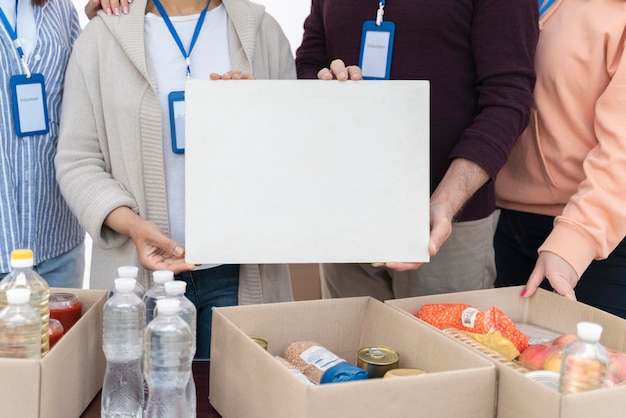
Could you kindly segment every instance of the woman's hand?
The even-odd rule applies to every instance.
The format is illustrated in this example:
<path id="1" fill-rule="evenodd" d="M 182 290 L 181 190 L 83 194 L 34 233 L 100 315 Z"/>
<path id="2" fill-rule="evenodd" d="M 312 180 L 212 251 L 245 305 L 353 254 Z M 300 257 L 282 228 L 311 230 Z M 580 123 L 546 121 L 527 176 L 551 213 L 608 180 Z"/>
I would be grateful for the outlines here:
<path id="1" fill-rule="evenodd" d="M 129 5 L 133 0 L 88 0 L 88 2 L 85 6 L 84 10 L 87 17 L 91 20 L 97 14 L 98 10 L 102 9 L 109 15 L 120 15 L 120 12 L 126 15 L 129 11 Z"/>

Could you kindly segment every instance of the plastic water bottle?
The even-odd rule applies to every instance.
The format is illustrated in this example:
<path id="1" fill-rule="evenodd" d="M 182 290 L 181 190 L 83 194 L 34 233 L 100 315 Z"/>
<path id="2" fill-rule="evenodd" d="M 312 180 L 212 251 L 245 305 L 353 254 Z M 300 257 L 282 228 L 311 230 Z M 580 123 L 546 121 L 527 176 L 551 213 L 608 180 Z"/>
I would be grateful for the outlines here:
<path id="1" fill-rule="evenodd" d="M 144 400 L 143 383 L 141 365 L 144 343 L 145 307 L 142 300 L 134 293 L 135 285 L 135 279 L 119 278 L 115 281 L 115 294 L 104 304 L 103 344 L 103 348 L 107 363 L 102 390 L 102 398 L 101 417 L 106 418 L 141 418 Z"/>
<path id="2" fill-rule="evenodd" d="M 34 261 L 32 249 L 18 249 L 11 252 L 11 271 L 0 283 L 0 309 L 4 308 L 7 304 L 7 298 L 6 291 L 13 288 L 27 288 L 31 290 L 30 299 L 30 306 L 39 314 L 41 323 L 40 328 L 40 335 L 41 357 L 45 356 L 49 350 L 49 302 L 50 289 L 48 283 L 37 273 L 33 269 Z"/>
<path id="3" fill-rule="evenodd" d="M 579 322 L 577 325 L 577 333 L 578 339 L 564 348 L 562 354 L 562 359 L 560 375 L 560 391 L 564 394 L 575 393 L 605 387 L 607 382 L 609 363 L 609 355 L 599 341 L 602 333 L 602 328 L 599 324 L 588 322 Z"/>
<path id="4" fill-rule="evenodd" d="M 139 268 L 135 266 L 120 266 L 117 270 L 118 278 L 132 278 L 137 280 Z M 135 292 L 141 300 L 143 298 L 145 291 L 144 287 L 137 281 L 135 287 Z M 108 298 L 112 297 L 115 291 L 115 287 L 114 285 L 110 291 L 109 290 Z"/>
<path id="5" fill-rule="evenodd" d="M 6 293 L 8 305 L 0 311 L 0 357 L 11 358 L 41 359 L 41 338 L 40 334 L 41 322 L 39 315 L 29 304 L 31 292 L 30 289 L 24 288 L 8 289 Z"/>
<path id="6" fill-rule="evenodd" d="M 191 329 L 179 315 L 180 301 L 169 298 L 157 300 L 157 316 L 146 328 L 145 366 L 144 371 L 149 388 L 149 395 L 144 418 L 182 418 L 190 415 L 185 392 L 190 377 L 192 360 L 191 347 Z"/>
<path id="7" fill-rule="evenodd" d="M 146 327 L 153 319 L 157 300 L 165 297 L 165 290 L 164 285 L 166 282 L 174 280 L 174 274 L 172 271 L 164 270 L 153 271 L 153 285 L 146 291 L 143 299 L 146 307 Z"/>
<path id="8" fill-rule="evenodd" d="M 180 307 L 178 315 L 189 325 L 191 332 L 191 353 L 192 359 L 195 354 L 196 348 L 196 334 L 197 312 L 195 305 L 185 296 L 187 282 L 176 280 L 164 283 L 166 297 L 178 300 L 180 303 Z M 197 403 L 196 394 L 196 387 L 192 372 L 186 388 L 186 395 L 190 413 L 189 418 L 195 418 L 197 413 L 196 408 Z"/>

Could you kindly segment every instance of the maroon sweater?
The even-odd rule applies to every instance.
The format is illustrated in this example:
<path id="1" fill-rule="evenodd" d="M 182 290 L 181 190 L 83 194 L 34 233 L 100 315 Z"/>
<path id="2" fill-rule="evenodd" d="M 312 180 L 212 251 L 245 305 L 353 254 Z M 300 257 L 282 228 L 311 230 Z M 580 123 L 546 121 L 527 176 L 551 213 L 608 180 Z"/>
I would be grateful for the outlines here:
<path id="1" fill-rule="evenodd" d="M 395 23 L 396 29 L 391 72 L 391 79 L 420 79 L 431 80 L 431 192 L 439 183 L 453 158 L 462 157 L 474 161 L 487 171 L 493 179 L 504 164 L 511 149 L 528 122 L 535 78 L 534 56 L 538 35 L 538 0 L 386 0 L 384 19 Z M 311 12 L 305 22 L 303 41 L 296 54 L 298 78 L 317 78 L 317 72 L 336 58 L 342 58 L 349 65 L 358 64 L 362 23 L 366 20 L 375 20 L 378 0 L 312 0 Z M 495 208 L 494 185 L 491 180 L 475 194 L 458 216 L 459 222 L 487 217 Z"/>

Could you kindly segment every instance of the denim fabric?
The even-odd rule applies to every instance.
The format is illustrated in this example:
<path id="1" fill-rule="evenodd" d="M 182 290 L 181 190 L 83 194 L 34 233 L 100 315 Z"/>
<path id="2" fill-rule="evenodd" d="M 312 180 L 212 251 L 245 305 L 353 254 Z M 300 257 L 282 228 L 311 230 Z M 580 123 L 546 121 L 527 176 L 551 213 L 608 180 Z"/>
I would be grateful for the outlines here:
<path id="1" fill-rule="evenodd" d="M 216 267 L 177 274 L 175 279 L 185 281 L 187 285 L 185 296 L 195 304 L 197 311 L 197 346 L 195 359 L 210 359 L 212 312 L 212 307 L 234 306 L 238 304 L 239 274 L 239 265 L 221 265 Z"/>
<path id="2" fill-rule="evenodd" d="M 61 288 L 83 288 L 83 284 L 85 264 L 85 246 L 83 242 L 71 250 L 65 253 L 34 266 L 34 270 L 45 279 L 50 287 Z M 0 274 L 0 279 L 4 278 L 8 273 Z"/>
<path id="3" fill-rule="evenodd" d="M 494 240 L 497 275 L 494 287 L 500 287 L 526 284 L 528 278 L 534 267 L 538 257 L 538 249 L 550 233 L 553 225 L 554 217 L 502 209 Z M 583 274 L 574 290 L 578 301 L 588 304 L 626 319 L 626 240 L 623 240 L 606 260 L 593 261 Z M 541 286 L 549 291 L 553 289 L 545 279 Z"/>

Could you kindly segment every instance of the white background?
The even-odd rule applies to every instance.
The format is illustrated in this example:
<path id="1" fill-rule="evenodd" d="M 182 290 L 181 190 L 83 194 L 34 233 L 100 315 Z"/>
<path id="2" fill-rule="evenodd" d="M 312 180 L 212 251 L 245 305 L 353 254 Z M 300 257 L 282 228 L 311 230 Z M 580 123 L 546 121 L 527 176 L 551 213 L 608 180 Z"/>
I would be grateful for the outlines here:
<path id="1" fill-rule="evenodd" d="M 255 3 L 261 4 L 266 6 L 266 11 L 274 17 L 278 21 L 289 40 L 293 51 L 299 46 L 302 39 L 303 27 L 303 23 L 310 11 L 310 0 L 254 0 Z M 83 27 L 88 21 L 84 12 L 84 6 L 88 0 L 72 0 L 76 7 Z"/>

